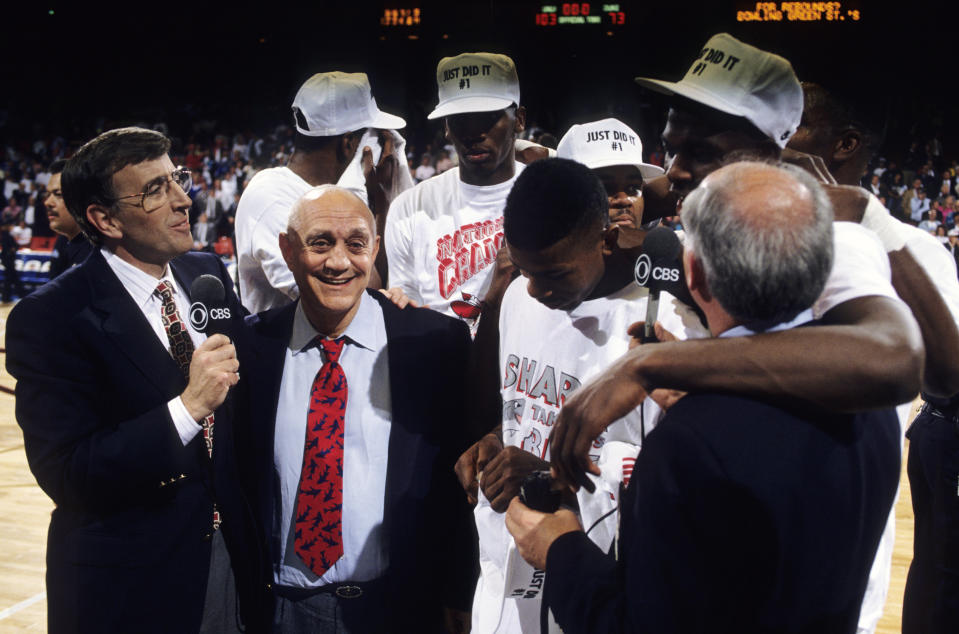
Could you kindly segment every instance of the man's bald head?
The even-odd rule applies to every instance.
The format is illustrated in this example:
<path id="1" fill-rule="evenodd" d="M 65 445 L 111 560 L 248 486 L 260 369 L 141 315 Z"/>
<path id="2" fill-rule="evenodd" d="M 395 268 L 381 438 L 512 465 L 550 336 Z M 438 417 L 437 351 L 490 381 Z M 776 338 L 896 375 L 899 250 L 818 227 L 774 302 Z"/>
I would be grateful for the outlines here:
<path id="1" fill-rule="evenodd" d="M 741 162 L 722 167 L 711 174 L 686 199 L 681 216 L 688 235 L 687 248 L 701 268 L 707 297 L 712 297 L 735 322 L 759 331 L 790 320 L 803 310 L 810 307 L 821 292 L 832 266 L 832 205 L 819 184 L 805 172 L 791 166 L 749 162 Z"/>
<path id="2" fill-rule="evenodd" d="M 310 211 L 316 208 L 333 211 L 339 209 L 344 211 L 353 210 L 368 218 L 372 234 L 376 236 L 376 228 L 375 219 L 369 207 L 357 195 L 345 188 L 330 184 L 326 184 L 312 188 L 300 197 L 294 204 L 289 215 L 287 227 L 287 233 L 294 232 L 299 234 L 303 232 Z"/>

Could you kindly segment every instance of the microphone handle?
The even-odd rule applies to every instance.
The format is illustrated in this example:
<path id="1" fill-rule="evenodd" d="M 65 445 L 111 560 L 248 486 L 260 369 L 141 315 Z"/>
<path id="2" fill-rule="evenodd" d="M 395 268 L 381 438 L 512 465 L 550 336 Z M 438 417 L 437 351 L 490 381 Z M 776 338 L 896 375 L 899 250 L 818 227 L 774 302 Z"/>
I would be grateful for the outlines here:
<path id="1" fill-rule="evenodd" d="M 654 327 L 656 321 L 658 317 L 659 295 L 660 295 L 659 289 L 651 289 L 648 297 L 645 323 L 641 343 L 649 343 L 658 341 L 655 336 Z"/>

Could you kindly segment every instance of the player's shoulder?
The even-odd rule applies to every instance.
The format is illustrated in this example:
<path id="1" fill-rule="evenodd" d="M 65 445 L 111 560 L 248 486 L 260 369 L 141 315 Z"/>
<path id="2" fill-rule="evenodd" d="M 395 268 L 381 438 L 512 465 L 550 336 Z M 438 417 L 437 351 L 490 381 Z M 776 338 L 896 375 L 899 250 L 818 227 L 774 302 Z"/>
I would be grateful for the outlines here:
<path id="1" fill-rule="evenodd" d="M 449 207 L 442 202 L 455 195 L 459 184 L 458 167 L 456 167 L 423 181 L 399 194 L 390 206 L 390 215 L 397 219 L 422 211 L 430 215 Z"/>

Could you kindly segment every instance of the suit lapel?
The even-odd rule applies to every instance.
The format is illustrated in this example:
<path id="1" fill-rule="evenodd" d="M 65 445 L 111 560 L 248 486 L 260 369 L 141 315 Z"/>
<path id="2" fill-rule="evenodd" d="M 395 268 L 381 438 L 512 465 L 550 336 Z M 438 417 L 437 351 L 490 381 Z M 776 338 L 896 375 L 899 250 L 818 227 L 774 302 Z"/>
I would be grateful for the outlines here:
<path id="1" fill-rule="evenodd" d="M 396 514 L 402 511 L 402 505 L 397 504 L 399 498 L 409 485 L 409 480 L 412 476 L 411 469 L 414 463 L 409 457 L 417 455 L 418 446 L 421 441 L 418 430 L 412 426 L 420 417 L 410 410 L 412 403 L 408 395 L 416 392 L 410 392 L 408 382 L 413 378 L 407 360 L 417 358 L 414 351 L 409 350 L 410 337 L 404 335 L 403 320 L 397 318 L 400 310 L 378 292 L 371 292 L 372 297 L 377 300 L 382 308 L 387 338 L 392 417 L 388 454 L 384 508 L 384 526 L 388 535 L 392 524 L 403 524 Z"/>
<path id="2" fill-rule="evenodd" d="M 92 291 L 91 309 L 100 320 L 100 326 L 106 337 L 114 343 L 119 351 L 143 374 L 144 378 L 165 393 L 169 393 L 171 384 L 182 389 L 186 383 L 175 361 L 159 340 L 145 317 L 106 262 L 100 252 L 96 251 L 89 257 L 86 268 Z"/>
<path id="3" fill-rule="evenodd" d="M 255 486 L 260 490 L 256 497 L 260 502 L 257 514 L 264 527 L 271 527 L 273 518 L 275 488 L 273 457 L 275 423 L 280 385 L 284 368 L 286 350 L 289 343 L 293 325 L 293 318 L 297 302 L 287 306 L 248 318 L 248 325 L 254 336 L 245 337 L 250 353 L 241 357 L 241 371 L 249 404 L 249 411 L 245 413 L 249 418 L 255 445 L 256 472 L 270 476 L 257 478 Z"/>

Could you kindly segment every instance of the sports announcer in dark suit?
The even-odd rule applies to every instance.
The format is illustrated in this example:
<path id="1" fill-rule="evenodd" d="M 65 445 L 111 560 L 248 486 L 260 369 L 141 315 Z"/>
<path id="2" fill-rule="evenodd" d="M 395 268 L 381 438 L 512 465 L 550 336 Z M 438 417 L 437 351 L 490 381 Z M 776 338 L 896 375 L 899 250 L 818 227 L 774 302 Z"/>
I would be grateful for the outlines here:
<path id="1" fill-rule="evenodd" d="M 372 214 L 359 198 L 344 189 L 326 185 L 309 190 L 293 207 L 287 232 L 280 235 L 280 247 L 301 291 L 298 302 L 248 318 L 251 358 L 241 350 L 245 384 L 249 383 L 256 455 L 245 458 L 261 524 L 268 528 L 272 586 L 275 592 L 274 632 L 414 632 L 464 631 L 475 575 L 475 549 L 471 545 L 471 516 L 452 471 L 455 458 L 468 446 L 465 421 L 468 405 L 463 398 L 470 338 L 463 323 L 427 309 L 397 307 L 380 294 L 365 290 L 379 244 Z"/>
<path id="2" fill-rule="evenodd" d="M 98 249 L 84 262 L 20 301 L 7 322 L 7 368 L 16 379 L 16 416 L 24 434 L 26 455 L 37 481 L 55 503 L 48 535 L 47 560 L 48 627 L 50 632 L 237 632 L 238 616 L 234 576 L 241 588 L 256 576 L 241 567 L 257 558 L 245 549 L 257 541 L 244 538 L 254 521 L 238 492 L 228 391 L 236 382 L 238 365 L 233 344 L 222 334 L 207 338 L 188 326 L 191 283 L 202 274 L 216 275 L 228 289 L 233 288 L 223 264 L 214 256 L 187 252 L 193 244 L 187 219 L 189 173 L 175 168 L 167 154 L 171 143 L 158 132 L 136 128 L 107 131 L 78 150 L 62 173 L 62 186 L 68 209 Z M 239 329 L 243 322 L 240 306 L 231 289 L 227 302 Z M 238 574 L 231 574 L 231 558 Z"/>
<path id="3" fill-rule="evenodd" d="M 546 569 L 545 599 L 564 632 L 854 633 L 869 572 L 899 480 L 899 427 L 893 410 L 844 415 L 732 395 L 700 393 L 683 396 L 645 441 L 622 502 L 618 561 L 592 545 L 569 510 L 541 514 L 513 499 L 506 520 L 524 559 Z M 682 212 L 687 235 L 683 264 L 689 289 L 716 336 L 744 336 L 801 325 L 813 319 L 810 307 L 824 285 L 832 263 L 832 210 L 820 187 L 802 171 L 755 163 L 736 163 L 713 172 L 684 202 Z M 613 372 L 628 373 L 628 368 L 616 367 L 574 395 L 561 414 L 577 421 L 592 398 L 610 398 Z"/>

